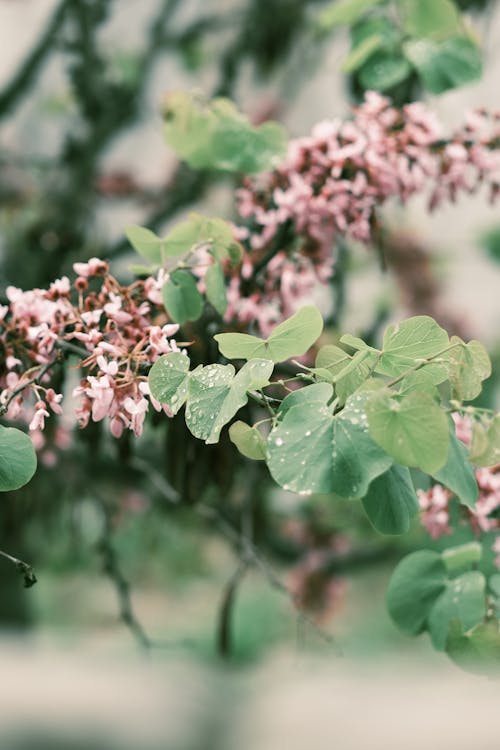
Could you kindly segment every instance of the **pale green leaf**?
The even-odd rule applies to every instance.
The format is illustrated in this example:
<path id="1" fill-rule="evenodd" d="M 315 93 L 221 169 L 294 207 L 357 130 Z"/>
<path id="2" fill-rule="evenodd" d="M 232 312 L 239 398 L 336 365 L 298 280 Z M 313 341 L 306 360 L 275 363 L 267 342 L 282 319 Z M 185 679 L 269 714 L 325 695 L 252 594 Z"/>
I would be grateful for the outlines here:
<path id="1" fill-rule="evenodd" d="M 225 279 L 220 262 L 216 262 L 207 269 L 204 279 L 206 287 L 206 295 L 208 300 L 213 306 L 217 312 L 221 315 L 225 313 L 227 306 L 227 301 Z"/>
<path id="2" fill-rule="evenodd" d="M 449 346 L 449 336 L 430 316 L 415 316 L 397 324 L 389 326 L 384 333 L 382 353 L 376 371 L 390 377 L 398 377 L 422 360 L 438 355 Z M 438 379 L 436 384 L 446 379 L 448 371 L 444 365 L 438 372 L 434 363 L 433 368 Z"/>
<path id="3" fill-rule="evenodd" d="M 373 395 L 367 405 L 367 411 L 370 434 L 377 443 L 399 463 L 405 466 L 417 467 L 432 475 L 443 467 L 447 460 L 449 451 L 449 433 L 447 415 L 434 401 L 430 395 L 424 392 L 413 391 L 401 397 L 394 398 L 389 391 L 383 390 Z"/>
<path id="4" fill-rule="evenodd" d="M 158 265 L 162 264 L 162 239 L 149 229 L 136 225 L 132 225 L 126 228 L 125 233 L 128 239 L 136 251 L 151 264 Z"/>
<path id="5" fill-rule="evenodd" d="M 263 437 L 257 428 L 249 425 L 241 421 L 237 421 L 230 426 L 229 431 L 229 437 L 242 455 L 254 460 L 264 460 L 266 457 L 266 443 Z"/>
<path id="6" fill-rule="evenodd" d="M 193 321 L 199 318 L 203 310 L 203 299 L 198 290 L 195 278 L 190 272 L 183 270 L 176 270 L 171 274 L 169 278 L 164 284 L 162 288 L 162 294 L 164 305 L 169 315 L 173 321 L 182 325 L 189 320 Z"/>
<path id="7" fill-rule="evenodd" d="M 458 336 L 453 336 L 449 343 L 458 345 L 448 353 L 450 362 L 449 377 L 452 388 L 452 397 L 461 402 L 475 399 L 480 393 L 482 389 L 482 381 L 491 376 L 491 361 L 484 346 L 478 340 L 472 340 L 466 344 Z"/>
<path id="8" fill-rule="evenodd" d="M 500 414 L 497 414 L 491 421 L 486 429 L 479 425 L 475 426 L 471 448 L 470 458 L 473 463 L 479 466 L 493 466 L 500 463 Z"/>
<path id="9" fill-rule="evenodd" d="M 405 32 L 412 37 L 424 37 L 441 38 L 460 33 L 462 26 L 460 15 L 452 0 L 397 0 L 400 8 Z"/>
<path id="10" fill-rule="evenodd" d="M 315 306 L 304 306 L 288 319 L 276 327 L 267 339 L 262 339 L 247 334 L 231 333 L 218 334 L 214 337 L 222 354 L 229 359 L 248 359 L 259 357 L 270 359 L 274 362 L 281 362 L 296 356 L 301 356 L 309 349 L 320 336 L 323 326 L 323 319 Z"/>

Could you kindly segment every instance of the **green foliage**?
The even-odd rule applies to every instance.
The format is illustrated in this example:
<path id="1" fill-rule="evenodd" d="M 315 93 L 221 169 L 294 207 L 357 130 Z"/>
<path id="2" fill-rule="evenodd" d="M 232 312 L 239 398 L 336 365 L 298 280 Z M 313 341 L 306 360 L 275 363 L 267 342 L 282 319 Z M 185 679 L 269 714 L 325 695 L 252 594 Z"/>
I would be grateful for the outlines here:
<path id="1" fill-rule="evenodd" d="M 341 0 L 330 5 L 320 14 L 317 25 L 321 33 L 330 33 L 342 25 L 351 27 L 351 50 L 343 64 L 343 70 L 353 76 L 358 86 L 365 90 L 372 89 L 395 94 L 402 90 L 406 92 L 402 98 L 411 99 L 413 82 L 417 77 L 423 87 L 432 93 L 437 94 L 478 79 L 483 71 L 480 52 L 474 40 L 467 35 L 465 25 L 454 0 L 395 0 L 384 2 L 373 0 Z"/>
<path id="2" fill-rule="evenodd" d="M 266 386 L 273 371 L 273 363 L 267 360 L 257 359 L 246 363 L 236 375 L 234 366 L 216 364 L 198 367 L 189 372 L 189 358 L 176 352 L 162 356 L 150 370 L 149 383 L 152 395 L 159 401 L 166 404 L 176 413 L 186 402 L 186 423 L 193 435 L 209 444 L 218 441 L 221 430 L 248 401 L 248 392 Z"/>
<path id="3" fill-rule="evenodd" d="M 482 63 L 480 53 L 475 43 L 469 37 L 459 36 L 437 42 L 430 39 L 410 40 L 404 44 L 404 54 L 417 71 L 426 89 L 433 94 L 439 94 L 451 89 L 470 83 L 480 78 L 482 71 Z"/>
<path id="4" fill-rule="evenodd" d="M 178 155 L 196 169 L 204 168 L 252 174 L 272 168 L 285 155 L 287 142 L 286 133 L 278 123 L 268 122 L 253 127 L 246 117 L 240 113 L 230 100 L 222 98 L 207 101 L 200 97 L 180 91 L 169 94 L 164 110 L 165 136 L 168 143 Z"/>
<path id="5" fill-rule="evenodd" d="M 188 271 L 179 269 L 173 272 L 164 284 L 162 288 L 162 295 L 165 308 L 173 321 L 182 324 L 188 321 L 193 321 L 199 318 L 203 310 L 203 298 L 198 290 L 195 277 Z"/>
<path id="6" fill-rule="evenodd" d="M 133 270 L 139 273 L 151 273 L 163 266 L 170 274 L 162 289 L 164 305 L 172 320 L 180 324 L 199 319 L 204 307 L 204 300 L 197 287 L 196 279 L 185 267 L 196 263 L 196 251 L 202 248 L 206 249 L 213 260 L 205 275 L 206 298 L 220 315 L 224 314 L 227 304 L 225 277 L 222 262 L 228 261 L 232 264 L 238 263 L 241 258 L 242 250 L 241 245 L 235 240 L 232 228 L 228 222 L 218 218 L 209 218 L 193 212 L 185 220 L 176 224 L 163 239 L 144 227 L 130 226 L 126 231 L 127 236 L 132 245 L 151 266 L 135 266 Z"/>
<path id="7" fill-rule="evenodd" d="M 372 481 L 362 501 L 363 507 L 371 523 L 379 533 L 391 535 L 405 533 L 409 530 L 412 518 L 418 513 L 419 507 L 409 470 L 403 466 L 393 465 L 383 474 Z"/>
<path id="8" fill-rule="evenodd" d="M 500 463 L 500 415 L 496 414 L 489 422 L 475 423 L 473 431 L 473 436 L 471 448 L 471 459 L 477 466 L 493 466 Z"/>
<path id="9" fill-rule="evenodd" d="M 256 427 L 252 427 L 241 421 L 237 421 L 230 426 L 229 431 L 229 437 L 242 455 L 254 460 L 265 460 L 266 456 L 266 443 L 260 432 Z"/>
<path id="10" fill-rule="evenodd" d="M 454 493 L 460 499 L 461 503 L 471 508 L 473 508 L 478 498 L 478 488 L 473 467 L 469 461 L 469 457 L 465 446 L 456 436 L 453 421 L 450 425 L 449 449 L 447 461 L 442 467 L 433 473 L 434 478 Z"/>
<path id="11" fill-rule="evenodd" d="M 18 489 L 29 482 L 35 472 L 37 463 L 35 451 L 31 440 L 26 434 L 15 428 L 10 428 L 0 425 L 0 491 L 9 491 Z"/>
<path id="12" fill-rule="evenodd" d="M 387 599 L 389 611 L 395 623 L 404 631 L 414 636 L 427 630 L 436 649 L 445 650 L 454 661 L 465 669 L 483 672 L 497 671 L 500 667 L 500 637 L 499 624 L 488 609 L 487 590 L 494 591 L 496 575 L 491 576 L 488 586 L 484 574 L 472 568 L 480 562 L 481 546 L 474 542 L 446 550 L 442 554 L 429 550 L 414 552 L 403 559 L 395 569 L 389 585 Z"/>
<path id="13" fill-rule="evenodd" d="M 368 404 L 367 413 L 370 433 L 376 441 L 380 445 L 399 463 L 405 466 L 417 467 L 431 475 L 445 464 L 449 450 L 449 438 L 448 421 L 445 413 L 428 393 L 420 391 L 413 391 L 404 396 L 392 396 L 390 392 L 384 390 L 376 394 Z"/>
<path id="14" fill-rule="evenodd" d="M 256 357 L 268 358 L 275 362 L 285 361 L 293 356 L 301 356 L 309 349 L 319 336 L 323 327 L 323 322 L 319 311 L 314 306 L 305 306 L 287 320 L 277 326 L 266 340 L 246 334 L 232 333 L 219 334 L 214 337 L 222 354 L 229 359 L 250 359 Z"/>
<path id="15" fill-rule="evenodd" d="M 308 400 L 287 409 L 285 415 L 277 422 L 268 439 L 268 465 L 272 476 L 283 488 L 304 494 L 333 492 L 343 497 L 364 497 L 371 481 L 388 469 L 393 460 L 370 438 L 360 405 L 360 397 L 354 395 L 339 414 L 333 414 L 333 408 L 320 401 L 313 402 Z M 309 386 L 302 391 L 315 387 Z"/>

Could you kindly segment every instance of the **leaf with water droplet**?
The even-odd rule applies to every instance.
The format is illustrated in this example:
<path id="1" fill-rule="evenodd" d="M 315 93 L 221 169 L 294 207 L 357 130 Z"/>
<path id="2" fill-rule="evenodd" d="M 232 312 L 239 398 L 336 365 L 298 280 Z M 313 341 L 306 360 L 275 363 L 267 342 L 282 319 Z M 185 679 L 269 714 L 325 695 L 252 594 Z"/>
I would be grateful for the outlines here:
<path id="1" fill-rule="evenodd" d="M 449 336 L 430 316 L 415 316 L 397 324 L 389 326 L 384 333 L 382 352 L 375 372 L 391 377 L 398 377 L 406 372 L 420 361 L 436 355 L 449 346 Z M 447 379 L 448 373 L 446 365 L 438 367 L 432 362 L 433 381 L 435 385 Z M 431 362 L 427 367 L 431 368 Z"/>
<path id="2" fill-rule="evenodd" d="M 207 444 L 216 443 L 219 438 L 221 430 L 248 401 L 248 391 L 265 386 L 268 382 L 273 370 L 273 363 L 268 360 L 257 359 L 246 363 L 236 375 L 233 365 L 210 365 L 197 372 L 193 372 L 189 380 L 186 413 L 186 424 L 194 436 L 204 440 Z M 215 419 L 211 418 L 215 413 Z"/>
<path id="3" fill-rule="evenodd" d="M 325 400 L 315 401 L 304 399 L 301 403 L 288 407 L 268 437 L 268 466 L 273 477 L 282 487 L 286 484 L 292 491 L 326 493 L 333 492 L 344 497 L 362 497 L 366 492 L 371 481 L 389 468 L 393 460 L 371 439 L 364 424 L 358 407 L 349 405 L 337 415 L 333 415 Z M 329 384 L 319 384 L 302 389 L 304 391 L 312 390 Z"/>
<path id="4" fill-rule="evenodd" d="M 160 402 L 168 405 L 173 414 L 176 414 L 185 402 L 188 394 L 188 383 L 190 375 L 189 371 L 190 361 L 186 355 L 179 352 L 171 352 L 159 358 L 152 367 L 148 377 L 149 385 L 152 396 Z"/>

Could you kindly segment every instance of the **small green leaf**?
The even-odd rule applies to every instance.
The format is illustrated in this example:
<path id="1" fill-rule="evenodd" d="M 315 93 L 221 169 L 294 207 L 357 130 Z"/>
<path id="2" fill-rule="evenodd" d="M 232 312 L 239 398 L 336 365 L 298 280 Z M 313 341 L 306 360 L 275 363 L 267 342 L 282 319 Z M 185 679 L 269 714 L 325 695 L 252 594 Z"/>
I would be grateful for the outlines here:
<path id="1" fill-rule="evenodd" d="M 197 320 L 200 316 L 203 310 L 203 299 L 198 290 L 195 279 L 190 272 L 182 270 L 175 270 L 162 287 L 162 295 L 164 304 L 167 311 L 172 320 L 182 325 L 189 320 Z"/>
<path id="2" fill-rule="evenodd" d="M 391 535 L 405 533 L 409 530 L 412 518 L 418 513 L 419 507 L 409 470 L 404 467 L 393 465 L 383 474 L 373 480 L 366 495 L 362 500 L 363 507 L 371 523 L 379 533 Z"/>
<path id="3" fill-rule="evenodd" d="M 439 43 L 428 39 L 410 40 L 403 45 L 405 55 L 418 72 L 425 87 L 433 94 L 439 94 L 443 92 L 479 79 L 482 74 L 482 62 L 480 53 L 476 45 L 470 38 L 463 36 L 456 36 Z"/>
<path id="4" fill-rule="evenodd" d="M 219 314 L 222 315 L 226 312 L 227 302 L 225 280 L 224 274 L 220 263 L 216 262 L 207 269 L 205 276 L 206 294 L 208 300 Z"/>
<path id="5" fill-rule="evenodd" d="M 321 12 L 317 21 L 317 29 L 323 33 L 327 33 L 333 30 L 340 25 L 351 25 L 355 22 L 367 11 L 378 4 L 383 0 L 336 0 Z"/>
<path id="6" fill-rule="evenodd" d="M 451 659 L 462 668 L 475 673 L 493 673 L 497 675 L 500 668 L 500 633 L 498 620 L 485 623 L 481 623 L 475 627 L 468 633 L 464 634 L 460 623 L 455 621 L 451 624 L 446 646 L 446 650 Z"/>
<path id="7" fill-rule="evenodd" d="M 241 421 L 237 421 L 230 426 L 229 431 L 229 435 L 230 439 L 242 455 L 254 460 L 264 460 L 266 457 L 266 443 L 258 429 L 247 424 Z"/>
<path id="8" fill-rule="evenodd" d="M 320 335 L 323 327 L 323 319 L 315 306 L 304 306 L 288 319 L 276 327 L 267 339 L 262 339 L 247 334 L 231 333 L 218 334 L 214 337 L 222 354 L 229 359 L 251 359 L 255 357 L 261 357 L 270 359 L 274 362 L 284 361 L 294 356 L 301 356 L 313 345 Z"/>
<path id="9" fill-rule="evenodd" d="M 167 141 L 180 157 L 187 161 L 194 168 L 204 168 L 244 172 L 250 174 L 273 168 L 286 153 L 287 139 L 285 131 L 278 123 L 267 122 L 255 127 L 228 99 L 220 98 L 208 101 L 185 92 L 173 92 L 168 96 L 164 113 L 165 121 L 165 136 Z"/>
<path id="10" fill-rule="evenodd" d="M 352 48 L 350 52 L 342 64 L 341 69 L 344 73 L 351 73 L 355 71 L 359 68 L 372 56 L 374 52 L 380 49 L 384 43 L 383 37 L 379 34 L 374 34 L 365 38 L 358 44 Z"/>
<path id="11" fill-rule="evenodd" d="M 398 0 L 403 20 L 403 28 L 410 37 L 423 37 L 442 38 L 459 33 L 463 25 L 460 16 L 452 0 Z"/>
<path id="12" fill-rule="evenodd" d="M 150 371 L 148 380 L 151 393 L 154 398 L 160 402 L 168 405 L 173 414 L 176 414 L 185 402 L 188 394 L 188 383 L 190 375 L 189 371 L 190 361 L 186 355 L 179 352 L 171 352 L 159 358 L 153 365 Z"/>
<path id="13" fill-rule="evenodd" d="M 469 461 L 468 451 L 465 446 L 456 436 L 454 427 L 452 422 L 450 433 L 450 444 L 448 458 L 444 466 L 433 474 L 434 478 L 449 489 L 460 499 L 461 503 L 473 509 L 478 498 L 478 487 L 474 470 Z"/>
<path id="14" fill-rule="evenodd" d="M 283 400 L 279 407 L 277 416 L 280 420 L 292 406 L 299 406 L 305 404 L 317 403 L 320 402 L 326 405 L 333 395 L 333 387 L 327 383 L 315 383 L 301 388 L 288 394 Z"/>
<path id="15" fill-rule="evenodd" d="M 420 361 L 437 355 L 449 346 L 448 334 L 430 316 L 415 316 L 395 325 L 389 326 L 384 333 L 382 353 L 376 371 L 390 377 L 400 376 Z M 436 364 L 432 364 L 437 377 L 436 385 L 447 378 L 447 370 L 444 365 L 440 371 L 435 370 Z"/>
<path id="16" fill-rule="evenodd" d="M 470 457 L 471 461 L 478 466 L 493 466 L 500 463 L 500 414 L 496 414 L 491 421 L 486 430 L 479 424 L 474 426 Z"/>
<path id="17" fill-rule="evenodd" d="M 448 581 L 445 589 L 440 595 L 434 604 L 428 616 L 428 628 L 434 647 L 438 650 L 445 650 L 450 626 L 452 620 L 458 620 L 461 624 L 463 632 L 479 624 L 485 616 L 485 580 L 483 574 L 477 571 L 469 571 Z"/>
<path id="18" fill-rule="evenodd" d="M 158 265 L 162 264 L 162 239 L 149 229 L 136 225 L 132 225 L 126 228 L 125 232 L 128 239 L 136 251 L 151 264 Z"/>
<path id="19" fill-rule="evenodd" d="M 382 51 L 378 51 L 371 55 L 358 72 L 359 76 L 359 80 L 363 88 L 367 90 L 387 91 L 408 78 L 413 70 L 405 57 L 399 54 Z"/>
<path id="20" fill-rule="evenodd" d="M 220 431 L 248 401 L 247 391 L 262 387 L 268 383 L 273 370 L 273 363 L 268 360 L 257 359 L 246 363 L 236 375 L 234 366 L 214 364 L 204 367 L 191 373 L 188 386 L 188 396 L 186 410 L 186 423 L 193 435 L 209 444 L 215 443 L 219 440 Z"/>
<path id="21" fill-rule="evenodd" d="M 404 631 L 415 636 L 425 630 L 428 617 L 436 601 L 446 587 L 446 569 L 440 555 L 436 552 L 429 550 L 420 550 L 405 557 L 396 567 L 390 581 L 387 594 L 387 601 L 389 613 L 396 624 Z"/>
<path id="22" fill-rule="evenodd" d="M 465 569 L 469 569 L 473 566 L 479 564 L 482 554 L 482 548 L 480 542 L 469 542 L 467 543 L 445 549 L 442 553 L 442 557 L 449 575 L 452 576 Z"/>
<path id="23" fill-rule="evenodd" d="M 29 482 L 35 472 L 37 463 L 36 454 L 31 439 L 20 430 L 13 428 L 8 428 L 0 425 L 0 491 L 10 491 L 18 489 Z"/>
<path id="24" fill-rule="evenodd" d="M 466 344 L 458 336 L 453 336 L 449 343 L 458 345 L 448 353 L 450 363 L 450 372 L 449 377 L 452 388 L 452 397 L 460 402 L 473 400 L 479 395 L 482 389 L 482 381 L 491 376 L 491 361 L 484 346 L 478 340 L 473 340 Z"/>
<path id="25" fill-rule="evenodd" d="M 370 434 L 377 443 L 397 462 L 405 466 L 417 467 L 433 476 L 447 461 L 449 450 L 449 433 L 447 416 L 428 393 L 413 391 L 395 399 L 389 391 L 383 390 L 374 394 L 367 405 L 367 411 Z"/>

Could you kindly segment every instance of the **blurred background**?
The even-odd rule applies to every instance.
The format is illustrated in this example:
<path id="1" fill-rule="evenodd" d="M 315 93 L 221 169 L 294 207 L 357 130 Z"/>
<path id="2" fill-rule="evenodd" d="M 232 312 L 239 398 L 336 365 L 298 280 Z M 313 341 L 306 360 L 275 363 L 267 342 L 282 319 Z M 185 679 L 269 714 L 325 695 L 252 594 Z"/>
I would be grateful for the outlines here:
<path id="1" fill-rule="evenodd" d="M 29 486 L 0 498 L 0 548 L 34 565 L 39 583 L 26 590 L 10 565 L 0 559 L 0 749 L 11 750 L 148 748 L 265 748 L 332 747 L 417 748 L 434 744 L 459 749 L 499 747 L 493 720 L 499 691 L 483 679 L 462 672 L 431 647 L 426 636 L 412 640 L 399 633 L 385 611 L 385 590 L 391 570 L 403 554 L 419 546 L 436 546 L 417 523 L 403 539 L 377 536 L 358 506 L 322 496 L 307 500 L 272 488 L 263 473 L 237 458 L 226 444 L 204 459 L 177 425 L 151 424 L 137 446 L 110 438 L 97 424 L 73 435 L 71 417 L 63 416 L 39 448 L 39 471 Z M 42 287 L 71 270 L 73 262 L 95 256 L 111 260 L 114 275 L 128 281 L 134 254 L 124 236 L 124 226 L 136 222 L 161 232 L 190 209 L 233 218 L 235 177 L 193 171 L 179 163 L 162 138 L 161 106 L 165 94 L 178 88 L 231 97 L 255 123 L 271 117 L 283 123 L 292 137 L 304 135 L 320 120 L 347 116 L 366 88 L 377 88 L 401 103 L 424 99 L 451 131 L 470 107 L 500 108 L 500 3 L 496 0 L 457 2 L 480 49 L 483 72 L 440 93 L 430 90 L 414 71 L 405 69 L 388 81 L 373 57 L 347 65 L 367 3 L 359 3 L 361 21 L 328 25 L 326 12 L 337 3 L 305 0 L 0 0 L 0 296 L 8 285 Z M 344 249 L 344 282 L 331 290 L 342 302 L 337 326 L 352 333 L 375 332 L 391 317 L 430 313 L 451 332 L 485 341 L 497 368 L 482 397 L 485 406 L 497 403 L 500 350 L 500 214 L 481 192 L 428 214 L 425 197 L 384 207 L 389 268 L 382 270 L 374 252 L 353 243 Z M 229 666 L 220 663 L 220 622 L 238 572 L 233 536 L 249 486 L 258 498 L 254 511 L 255 541 L 267 561 L 265 570 L 247 571 L 234 596 Z M 182 492 L 183 502 L 173 502 L 172 487 Z M 456 542 L 465 541 L 471 532 L 459 531 Z M 304 614 L 298 616 L 286 587 Z"/>

